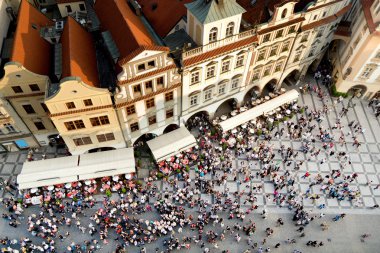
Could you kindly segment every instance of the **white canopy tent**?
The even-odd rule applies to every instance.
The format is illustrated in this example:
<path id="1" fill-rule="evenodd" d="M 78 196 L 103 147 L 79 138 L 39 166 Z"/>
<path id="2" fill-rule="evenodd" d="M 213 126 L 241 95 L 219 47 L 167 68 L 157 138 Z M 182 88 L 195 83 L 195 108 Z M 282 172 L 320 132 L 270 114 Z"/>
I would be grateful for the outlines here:
<path id="1" fill-rule="evenodd" d="M 17 182 L 19 185 L 19 189 L 24 189 L 45 186 L 50 185 L 70 182 L 77 181 L 76 170 L 77 172 L 78 160 L 79 156 L 69 156 L 57 158 L 36 161 L 26 162 L 24 164 L 21 173 L 17 177 Z"/>
<path id="2" fill-rule="evenodd" d="M 135 171 L 135 165 L 134 152 L 133 148 L 123 148 L 109 151 L 105 151 L 100 153 L 91 153 L 80 155 L 80 159 L 79 166 L 78 170 L 79 180 L 84 180 L 93 178 L 97 178 L 107 176 L 112 176 L 121 174 L 134 173 Z"/>
<path id="3" fill-rule="evenodd" d="M 71 156 L 28 162 L 24 163 L 21 173 L 18 175 L 17 180 L 20 190 L 57 184 L 74 182 L 80 180 L 110 176 L 135 172 L 135 164 L 133 148 L 124 148 L 98 153 L 90 153 L 81 155 Z"/>
<path id="4" fill-rule="evenodd" d="M 298 99 L 299 93 L 293 89 L 264 103 L 257 106 L 228 119 L 219 123 L 219 126 L 222 128 L 223 132 L 230 130 L 249 121 L 267 113 L 274 110 L 282 105 L 293 101 Z"/>
<path id="5" fill-rule="evenodd" d="M 148 145 L 153 154 L 154 158 L 158 161 L 164 160 L 168 158 L 192 147 L 196 146 L 196 140 L 194 136 L 188 131 L 186 127 L 181 127 L 168 133 L 155 138 L 147 142 Z"/>

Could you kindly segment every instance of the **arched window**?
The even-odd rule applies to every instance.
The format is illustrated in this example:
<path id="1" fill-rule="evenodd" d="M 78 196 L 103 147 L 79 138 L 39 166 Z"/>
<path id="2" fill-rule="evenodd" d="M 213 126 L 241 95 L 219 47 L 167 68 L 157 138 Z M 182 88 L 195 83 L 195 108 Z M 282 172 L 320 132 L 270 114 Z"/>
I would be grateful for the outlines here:
<path id="1" fill-rule="evenodd" d="M 226 31 L 226 37 L 232 36 L 234 31 L 234 22 L 230 22 L 227 26 Z"/>
<path id="2" fill-rule="evenodd" d="M 287 13 L 287 9 L 285 9 L 282 11 L 281 18 L 285 18 Z"/>
<path id="3" fill-rule="evenodd" d="M 215 27 L 211 29 L 209 35 L 209 43 L 213 42 L 217 40 L 217 37 L 218 29 Z"/>

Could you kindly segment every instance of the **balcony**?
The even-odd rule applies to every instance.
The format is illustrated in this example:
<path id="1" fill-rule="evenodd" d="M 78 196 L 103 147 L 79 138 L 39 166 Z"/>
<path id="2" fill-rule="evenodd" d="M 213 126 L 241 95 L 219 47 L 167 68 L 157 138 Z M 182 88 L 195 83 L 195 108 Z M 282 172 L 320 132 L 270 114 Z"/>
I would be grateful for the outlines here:
<path id="1" fill-rule="evenodd" d="M 187 51 L 182 54 L 182 57 L 185 61 L 185 59 L 193 57 L 197 55 L 205 53 L 224 46 L 238 41 L 243 40 L 256 35 L 256 29 L 252 29 L 226 38 L 222 40 L 216 41 L 200 47 Z"/>

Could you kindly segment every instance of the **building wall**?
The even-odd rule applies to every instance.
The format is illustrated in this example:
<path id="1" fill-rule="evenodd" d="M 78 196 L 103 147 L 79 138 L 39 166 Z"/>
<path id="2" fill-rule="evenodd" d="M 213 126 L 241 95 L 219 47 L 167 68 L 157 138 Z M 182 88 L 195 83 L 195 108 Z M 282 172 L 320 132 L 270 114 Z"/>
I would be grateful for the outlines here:
<path id="1" fill-rule="evenodd" d="M 105 147 L 122 148 L 126 146 L 115 110 L 112 102 L 110 93 L 107 89 L 103 89 L 91 87 L 85 84 L 78 79 L 72 78 L 67 78 L 62 80 L 60 87 L 56 94 L 46 99 L 46 104 L 51 114 L 51 117 L 60 135 L 64 140 L 69 150 L 73 154 L 82 154 L 91 149 Z M 65 123 L 77 121 L 82 119 L 85 128 L 69 130 Z M 109 122 L 96 126 L 92 125 L 90 118 L 102 117 L 106 116 Z M 97 135 L 113 134 L 114 139 L 99 141 Z M 80 140 L 75 139 L 89 137 L 92 143 L 85 144 Z M 74 103 L 75 108 L 69 109 L 68 103 Z M 91 99 L 91 103 L 89 104 L 87 99 Z"/>
<path id="2" fill-rule="evenodd" d="M 8 7 L 6 2 L 4 1 L 0 1 L 0 52 L 1 52 L 3 41 L 6 38 L 9 25 L 10 21 L 9 17 L 6 11 L 7 6 Z"/>
<path id="3" fill-rule="evenodd" d="M 22 66 L 14 62 L 10 62 L 5 65 L 5 76 L 0 81 L 0 88 L 2 95 L 6 99 L 8 100 L 16 112 L 36 138 L 40 145 L 48 145 L 48 136 L 57 132 L 48 115 L 48 114 L 41 105 L 44 101 L 46 85 L 47 85 L 49 81 L 47 76 L 37 75 L 27 70 Z M 11 87 L 19 86 L 23 92 L 16 93 Z M 30 105 L 34 112 L 27 113 L 24 107 Z M 42 123 L 45 129 L 38 130 L 35 123 Z M 30 85 L 35 85 L 38 87 L 39 91 L 32 91 Z"/>
<path id="4" fill-rule="evenodd" d="M 146 50 L 122 66 L 123 70 L 118 76 L 120 89 L 116 96 L 116 105 L 118 109 L 118 115 L 124 134 L 125 140 L 129 146 L 143 134 L 148 133 L 157 133 L 162 134 L 162 131 L 170 124 L 178 124 L 178 117 L 180 113 L 181 85 L 181 77 L 173 60 L 169 58 L 166 51 L 156 51 Z M 173 99 L 166 102 L 165 94 L 173 93 Z M 147 107 L 147 101 L 152 99 L 154 100 L 154 106 L 150 108 Z M 173 116 L 168 118 L 166 115 L 169 110 L 173 110 Z M 131 126 L 138 123 L 138 130 L 132 131 Z M 156 123 L 149 123 L 149 118 L 152 119 L 156 116 Z M 152 81 L 152 88 L 147 88 L 147 84 Z M 135 92 L 135 87 L 140 87 L 140 92 Z M 128 112 L 134 106 L 134 113 Z M 154 66 L 149 66 L 150 62 L 154 62 Z M 158 82 L 163 77 L 163 84 Z M 139 69 L 143 65 L 145 69 Z"/>
<path id="5" fill-rule="evenodd" d="M 62 17 L 66 17 L 70 14 L 76 12 L 84 12 L 88 11 L 86 9 L 85 2 L 83 1 L 77 1 L 79 2 L 74 2 L 62 4 L 59 4 L 57 5 L 59 10 Z M 68 9 L 69 8 L 71 8 L 71 12 L 69 14 Z M 82 9 L 81 11 L 81 7 L 85 9 Z"/>

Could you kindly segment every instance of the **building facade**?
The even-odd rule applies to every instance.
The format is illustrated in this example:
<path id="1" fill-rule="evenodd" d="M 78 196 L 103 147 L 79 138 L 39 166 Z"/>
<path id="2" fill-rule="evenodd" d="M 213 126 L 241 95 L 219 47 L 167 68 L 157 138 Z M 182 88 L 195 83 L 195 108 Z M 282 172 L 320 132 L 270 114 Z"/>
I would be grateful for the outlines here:
<path id="1" fill-rule="evenodd" d="M 356 1 L 352 11 L 346 18 L 346 25 L 348 36 L 339 39 L 331 51 L 334 64 L 334 68 L 333 77 L 336 83 L 337 90 L 343 92 L 347 92 L 351 95 L 368 99 L 375 97 L 380 97 L 380 16 L 380 1 Z"/>

